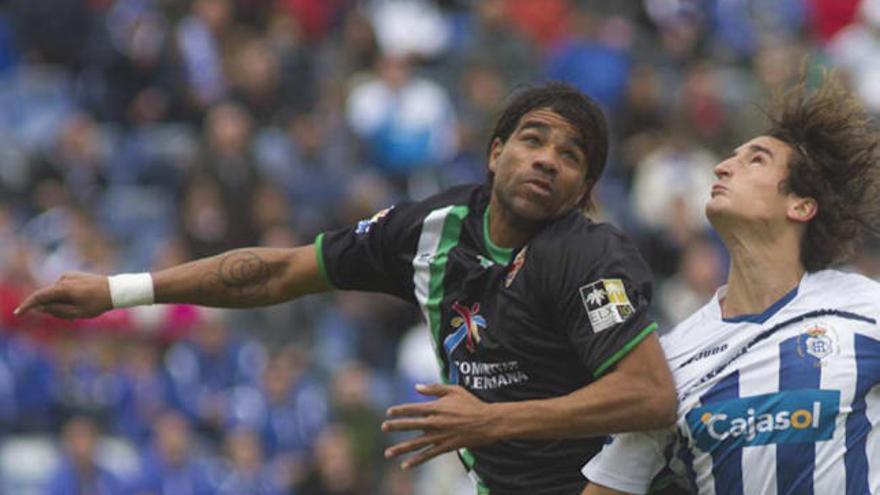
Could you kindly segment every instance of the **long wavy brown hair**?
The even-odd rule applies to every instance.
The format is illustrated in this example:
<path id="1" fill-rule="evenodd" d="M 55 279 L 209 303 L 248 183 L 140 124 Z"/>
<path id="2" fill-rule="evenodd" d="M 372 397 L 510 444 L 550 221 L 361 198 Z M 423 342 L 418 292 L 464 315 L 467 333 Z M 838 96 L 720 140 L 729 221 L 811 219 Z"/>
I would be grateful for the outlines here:
<path id="1" fill-rule="evenodd" d="M 847 260 L 856 250 L 866 233 L 880 231 L 880 141 L 877 128 L 859 100 L 846 86 L 837 73 L 822 69 L 820 87 L 810 91 L 805 70 L 799 84 L 774 98 L 767 112 L 772 124 L 766 133 L 789 144 L 795 150 L 789 163 L 789 177 L 780 185 L 781 191 L 816 200 L 818 213 L 807 225 L 806 233 L 801 242 L 801 262 L 807 271 L 813 272 Z"/>

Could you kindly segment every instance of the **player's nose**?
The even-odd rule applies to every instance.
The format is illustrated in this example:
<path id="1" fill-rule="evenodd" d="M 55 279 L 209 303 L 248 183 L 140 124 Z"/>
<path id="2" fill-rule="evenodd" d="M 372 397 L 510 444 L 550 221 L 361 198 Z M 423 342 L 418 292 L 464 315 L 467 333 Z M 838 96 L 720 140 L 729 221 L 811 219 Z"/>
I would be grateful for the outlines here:
<path id="1" fill-rule="evenodd" d="M 558 174 L 559 168 L 559 157 L 548 147 L 534 156 L 532 163 L 533 169 L 552 175 Z"/>
<path id="2" fill-rule="evenodd" d="M 720 162 L 713 167 L 713 171 L 715 175 L 718 179 L 729 177 L 732 173 L 732 161 L 736 159 L 733 156 Z"/>

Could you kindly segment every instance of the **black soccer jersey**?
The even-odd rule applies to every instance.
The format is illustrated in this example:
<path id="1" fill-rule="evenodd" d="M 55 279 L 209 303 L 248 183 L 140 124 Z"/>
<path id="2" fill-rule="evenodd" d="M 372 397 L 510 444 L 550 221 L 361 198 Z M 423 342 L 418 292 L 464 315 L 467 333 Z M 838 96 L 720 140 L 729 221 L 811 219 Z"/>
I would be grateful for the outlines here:
<path id="1" fill-rule="evenodd" d="M 576 210 L 548 224 L 524 246 L 514 251 L 494 246 L 488 235 L 488 187 L 463 185 L 420 202 L 399 204 L 355 225 L 319 235 L 316 242 L 320 268 L 335 288 L 385 292 L 420 305 L 429 326 L 444 382 L 461 385 L 487 403 L 548 398 L 569 394 L 600 377 L 656 327 L 646 317 L 652 291 L 650 272 L 631 242 L 612 226 L 592 222 Z M 478 475 L 480 493 L 507 494 L 549 494 L 578 493 L 585 483 L 579 468 L 601 448 L 604 438 L 550 441 L 512 440 L 459 452 L 463 462 Z"/>

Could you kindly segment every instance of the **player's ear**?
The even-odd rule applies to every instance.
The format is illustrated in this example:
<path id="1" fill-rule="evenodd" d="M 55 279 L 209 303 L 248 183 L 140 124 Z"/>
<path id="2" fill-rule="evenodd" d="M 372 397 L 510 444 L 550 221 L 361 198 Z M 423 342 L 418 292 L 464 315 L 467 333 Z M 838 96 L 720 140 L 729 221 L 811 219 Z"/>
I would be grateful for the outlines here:
<path id="1" fill-rule="evenodd" d="M 814 198 L 804 198 L 793 196 L 788 208 L 787 215 L 788 219 L 797 222 L 808 222 L 814 218 L 818 212 L 818 204 Z"/>
<path id="2" fill-rule="evenodd" d="M 504 142 L 500 138 L 496 137 L 492 142 L 491 149 L 490 149 L 488 165 L 489 169 L 493 174 L 497 172 L 496 167 L 497 169 L 497 160 L 503 150 Z"/>

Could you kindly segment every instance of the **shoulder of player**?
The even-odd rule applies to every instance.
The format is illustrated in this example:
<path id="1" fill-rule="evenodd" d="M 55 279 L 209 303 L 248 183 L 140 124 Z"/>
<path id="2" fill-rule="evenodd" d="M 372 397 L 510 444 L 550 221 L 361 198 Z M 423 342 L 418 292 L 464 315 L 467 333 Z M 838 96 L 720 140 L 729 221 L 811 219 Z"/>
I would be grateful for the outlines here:
<path id="1" fill-rule="evenodd" d="M 880 283 L 861 274 L 848 272 L 832 269 L 827 269 L 808 274 L 806 280 L 801 286 L 801 291 L 805 297 L 814 296 L 824 300 L 839 299 L 845 302 L 850 302 L 862 300 L 869 301 L 876 304 L 878 296 L 880 296 Z"/>
<path id="2" fill-rule="evenodd" d="M 420 225 L 428 215 L 436 211 L 452 207 L 465 207 L 470 211 L 478 200 L 477 196 L 482 193 L 480 185 L 464 185 L 447 189 L 419 201 L 406 200 L 398 203 L 388 209 L 391 217 L 397 221 L 402 220 L 407 223 L 411 222 Z"/>
<path id="3" fill-rule="evenodd" d="M 661 332 L 660 341 L 668 360 L 674 368 L 676 363 L 685 361 L 690 358 L 694 350 L 702 348 L 707 342 L 715 338 L 712 326 L 720 321 L 711 317 L 711 305 L 717 304 L 714 297 L 709 302 L 666 332 Z"/>
<path id="4" fill-rule="evenodd" d="M 837 286 L 844 284 L 857 288 L 861 288 L 867 290 L 880 290 L 880 283 L 862 274 L 834 269 L 826 269 L 811 273 L 807 276 L 811 286 L 818 287 Z"/>
<path id="5" fill-rule="evenodd" d="M 880 283 L 870 278 L 860 274 L 831 269 L 809 273 L 801 285 L 798 294 L 798 308 L 806 311 L 818 307 L 845 311 L 876 319 L 880 316 Z"/>
<path id="6" fill-rule="evenodd" d="M 573 212 L 556 220 L 543 229 L 530 243 L 530 250 L 541 251 L 580 257 L 597 258 L 625 247 L 632 247 L 635 253 L 632 241 L 621 231 L 611 224 L 593 221 L 579 212 Z"/>

